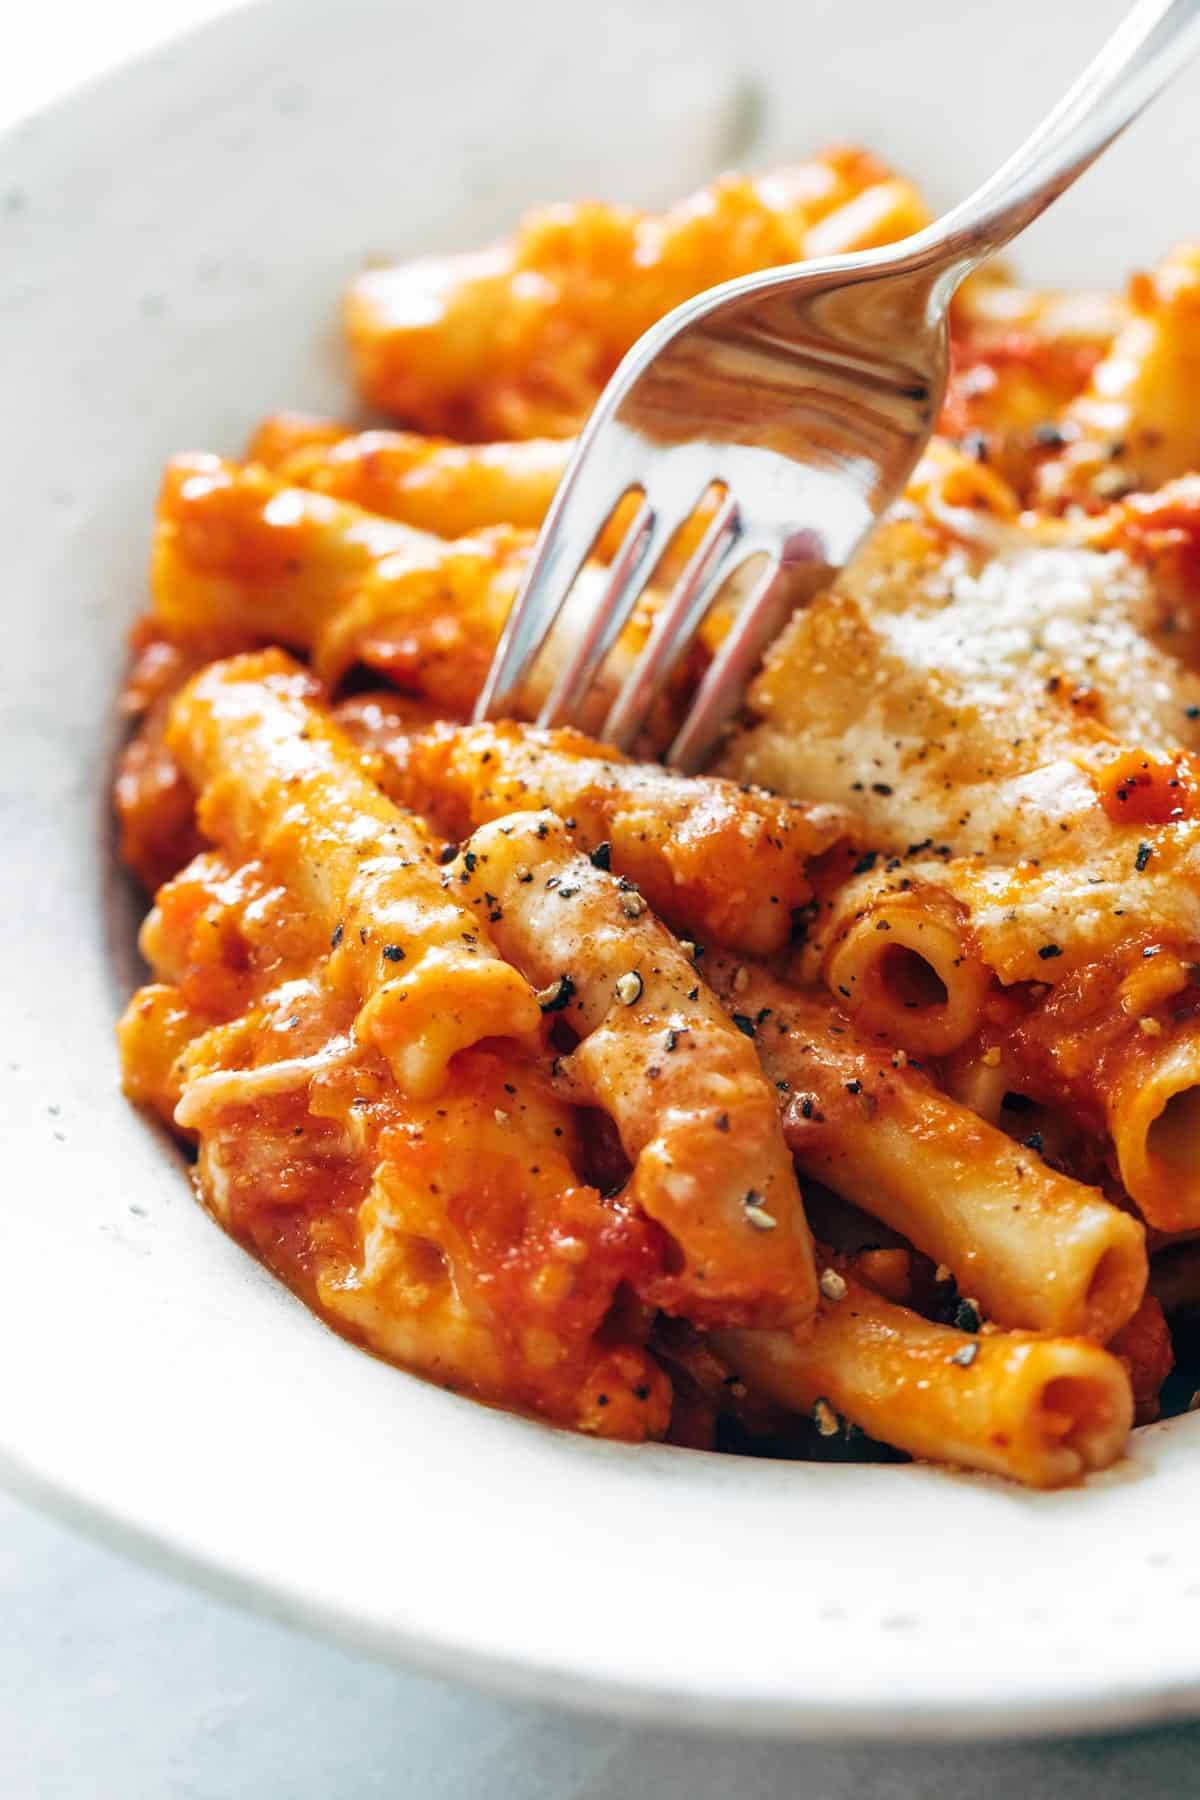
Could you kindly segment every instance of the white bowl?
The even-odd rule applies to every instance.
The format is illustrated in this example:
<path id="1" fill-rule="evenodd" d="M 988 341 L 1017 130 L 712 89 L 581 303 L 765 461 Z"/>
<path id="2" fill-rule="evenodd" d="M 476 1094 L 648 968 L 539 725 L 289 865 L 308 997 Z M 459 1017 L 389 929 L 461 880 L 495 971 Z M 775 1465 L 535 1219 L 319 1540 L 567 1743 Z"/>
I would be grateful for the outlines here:
<path id="1" fill-rule="evenodd" d="M 807 1736 L 953 1735 L 1118 1724 L 1200 1709 L 1200 1417 L 1140 1432 L 1128 1463 L 1083 1489 L 1049 1496 L 927 1468 L 788 1465 L 591 1442 L 465 1403 L 371 1360 L 331 1335 L 200 1213 L 174 1151 L 119 1099 L 111 1023 L 135 976 L 133 895 L 113 862 L 106 801 L 125 628 L 141 604 L 151 506 L 160 462 L 174 448 L 235 448 L 266 409 L 347 404 L 334 320 L 339 287 L 367 252 L 472 244 L 506 225 L 525 203 L 589 192 L 661 202 L 728 161 L 767 161 L 838 133 L 862 137 L 906 163 L 944 201 L 999 156 L 1069 75 L 1120 4 L 1055 9 L 1022 0 L 991 9 L 872 0 L 776 7 L 618 0 L 420 9 L 344 0 L 335 9 L 284 0 L 221 21 L 28 122 L 0 146 L 0 412 L 9 448 L 0 499 L 3 588 L 0 965 L 7 1014 L 0 1107 L 6 1175 L 0 1211 L 0 1464 L 7 1479 L 125 1543 L 261 1607 L 449 1674 L 629 1715 Z M 1025 263 L 1056 278 L 1112 280 L 1195 225 L 1195 203 L 1171 172 L 1196 166 L 1198 81 L 1184 82 L 1040 228 Z"/>

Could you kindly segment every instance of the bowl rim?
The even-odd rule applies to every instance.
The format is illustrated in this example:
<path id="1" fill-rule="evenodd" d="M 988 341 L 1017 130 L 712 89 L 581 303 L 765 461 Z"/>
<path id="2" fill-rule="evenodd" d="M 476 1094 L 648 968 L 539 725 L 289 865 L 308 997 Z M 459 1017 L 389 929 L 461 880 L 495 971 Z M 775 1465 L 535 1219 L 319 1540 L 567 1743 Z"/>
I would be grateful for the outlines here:
<path id="1" fill-rule="evenodd" d="M 557 1706 L 574 1713 L 636 1725 L 672 1727 L 708 1737 L 753 1737 L 762 1741 L 926 1745 L 1098 1736 L 1192 1721 L 1200 1714 L 1200 1670 L 1170 1682 L 1104 1684 L 1086 1676 L 1075 1688 L 1049 1699 L 1032 1691 L 944 1704 L 926 1701 L 831 1703 L 809 1710 L 799 1703 L 697 1694 L 693 1687 L 624 1682 L 505 1654 L 488 1653 L 465 1642 L 442 1643 L 418 1629 L 373 1629 L 353 1610 L 315 1604 L 288 1586 L 245 1573 L 95 1501 L 66 1484 L 44 1477 L 0 1444 L 0 1480 L 7 1491 L 83 1535 L 157 1573 L 180 1579 L 221 1601 L 381 1662 L 504 1698 Z"/>

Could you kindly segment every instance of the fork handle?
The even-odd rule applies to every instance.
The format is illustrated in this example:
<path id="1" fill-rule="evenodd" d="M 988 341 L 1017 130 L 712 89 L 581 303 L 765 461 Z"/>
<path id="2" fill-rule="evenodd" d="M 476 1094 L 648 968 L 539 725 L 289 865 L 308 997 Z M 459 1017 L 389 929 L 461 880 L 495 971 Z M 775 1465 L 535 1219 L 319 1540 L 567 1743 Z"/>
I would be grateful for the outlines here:
<path id="1" fill-rule="evenodd" d="M 975 192 L 908 243 L 906 250 L 945 264 L 951 284 L 1022 231 L 1084 172 L 1105 148 L 1129 124 L 1200 48 L 1200 0 L 1139 0 L 1082 74 L 1022 146 Z"/>

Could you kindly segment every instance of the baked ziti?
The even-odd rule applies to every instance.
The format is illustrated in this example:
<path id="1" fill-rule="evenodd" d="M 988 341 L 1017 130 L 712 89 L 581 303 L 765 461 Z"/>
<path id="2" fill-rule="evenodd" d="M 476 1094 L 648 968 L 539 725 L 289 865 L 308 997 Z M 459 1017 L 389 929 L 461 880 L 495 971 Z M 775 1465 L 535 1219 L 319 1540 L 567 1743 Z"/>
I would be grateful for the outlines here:
<path id="1" fill-rule="evenodd" d="M 1109 1466 L 1178 1393 L 1174 1354 L 1200 1316 L 1200 1028 L 1200 246 L 1182 245 L 1118 296 L 1035 292 L 994 271 L 972 279 L 955 305 L 953 369 L 940 427 L 903 497 L 837 585 L 798 612 L 773 648 L 711 770 L 684 778 L 656 760 L 729 621 L 714 614 L 630 758 L 583 732 L 530 725 L 621 536 L 606 531 L 513 719 L 467 722 L 575 433 L 624 352 L 668 308 L 716 282 L 774 264 L 891 241 L 925 222 L 917 190 L 867 151 L 842 146 L 764 177 L 726 177 L 660 215 L 597 203 L 547 208 L 487 251 L 364 272 L 346 297 L 348 347 L 368 423 L 280 413 L 259 424 L 243 458 L 182 454 L 167 466 L 154 527 L 150 608 L 136 626 L 115 797 L 123 858 L 154 897 L 139 940 L 151 974 L 119 1024 L 125 1090 L 188 1146 L 202 1204 L 337 1331 L 456 1392 L 606 1438 L 795 1456 L 928 1458 L 1053 1488 Z M 654 619 L 653 590 L 613 650 L 587 711 L 595 731 Z M 702 505 L 660 566 L 660 593 L 706 527 Z"/>

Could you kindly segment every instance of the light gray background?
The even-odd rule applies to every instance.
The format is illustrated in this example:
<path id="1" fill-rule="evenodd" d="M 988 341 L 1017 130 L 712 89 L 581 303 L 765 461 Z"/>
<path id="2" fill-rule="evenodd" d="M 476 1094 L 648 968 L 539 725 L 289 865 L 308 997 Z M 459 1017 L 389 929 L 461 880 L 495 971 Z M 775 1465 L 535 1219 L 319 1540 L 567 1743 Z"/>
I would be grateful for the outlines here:
<path id="1" fill-rule="evenodd" d="M 14 1501 L 0 1496 L 0 1796 L 5 1800 L 435 1800 L 819 1800 L 1102 1800 L 1200 1794 L 1200 1728 L 1102 1740 L 1024 1746 L 860 1750 L 744 1744 L 642 1731 L 498 1700 L 392 1671 L 250 1616 L 135 1567 Z M 23 14 L 0 62 L 0 125 L 129 53 L 237 0 L 40 0 Z"/>

